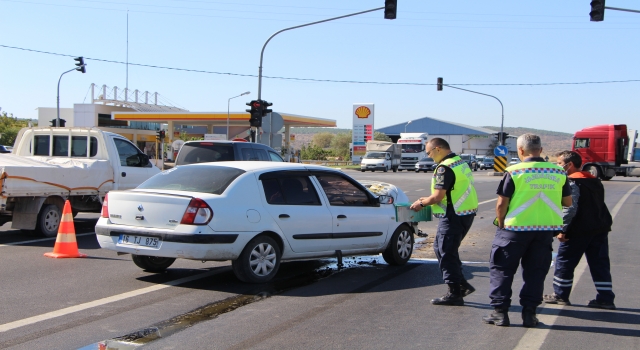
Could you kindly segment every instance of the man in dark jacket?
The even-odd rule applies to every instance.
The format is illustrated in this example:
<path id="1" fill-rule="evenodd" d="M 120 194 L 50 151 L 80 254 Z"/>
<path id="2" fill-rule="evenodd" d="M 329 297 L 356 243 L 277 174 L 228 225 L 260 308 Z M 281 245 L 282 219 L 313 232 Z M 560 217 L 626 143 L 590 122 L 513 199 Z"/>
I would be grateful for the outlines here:
<path id="1" fill-rule="evenodd" d="M 574 271 L 584 253 L 587 261 L 597 293 L 596 299 L 590 300 L 587 306 L 596 308 L 609 309 L 615 309 L 614 301 L 615 295 L 612 290 L 612 282 L 608 246 L 608 233 L 611 229 L 612 223 L 612 218 L 604 201 L 604 188 L 600 180 L 587 171 L 581 171 L 582 159 L 578 153 L 570 151 L 564 151 L 558 154 L 557 164 L 563 167 L 567 173 L 572 190 L 573 206 L 564 209 L 563 218 L 564 224 L 562 233 L 557 236 L 560 243 L 556 260 L 556 267 L 553 280 L 554 294 L 544 296 L 544 301 L 549 304 L 571 305 L 569 297 L 573 284 Z"/>

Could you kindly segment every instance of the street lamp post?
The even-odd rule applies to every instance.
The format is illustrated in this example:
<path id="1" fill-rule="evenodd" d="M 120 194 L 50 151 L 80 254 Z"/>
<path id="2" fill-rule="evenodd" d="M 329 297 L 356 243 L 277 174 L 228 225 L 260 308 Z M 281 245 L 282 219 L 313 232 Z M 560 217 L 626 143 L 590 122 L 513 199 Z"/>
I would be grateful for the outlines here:
<path id="1" fill-rule="evenodd" d="M 410 119 L 410 122 L 409 120 L 405 126 L 405 132 L 406 134 L 406 130 L 407 126 L 412 122 Z"/>
<path id="2" fill-rule="evenodd" d="M 238 97 L 250 94 L 250 92 L 248 91 L 239 95 L 232 97 L 228 99 L 228 111 L 227 124 L 226 135 L 226 139 L 229 140 L 229 120 L 230 114 L 229 110 L 230 106 L 230 100 Z"/>

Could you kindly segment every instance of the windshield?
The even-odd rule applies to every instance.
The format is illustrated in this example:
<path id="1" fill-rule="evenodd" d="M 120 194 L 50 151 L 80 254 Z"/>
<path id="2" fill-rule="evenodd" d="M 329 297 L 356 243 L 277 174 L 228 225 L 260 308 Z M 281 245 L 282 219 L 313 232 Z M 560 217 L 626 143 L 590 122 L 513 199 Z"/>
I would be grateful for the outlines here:
<path id="1" fill-rule="evenodd" d="M 199 192 L 215 194 L 222 194 L 231 183 L 239 176 L 246 172 L 243 170 L 229 167 L 219 166 L 195 165 L 184 166 L 176 167 L 153 176 L 136 188 L 141 189 L 174 190 L 180 191 Z"/>
<path id="2" fill-rule="evenodd" d="M 465 154 L 461 154 L 463 155 L 460 155 L 461 159 L 468 160 L 470 159 L 470 155 Z"/>
<path id="3" fill-rule="evenodd" d="M 183 145 L 176 160 L 176 165 L 183 165 L 197 163 L 223 161 L 235 161 L 233 145 L 228 143 L 200 142 L 196 142 L 194 143 L 187 143 Z"/>
<path id="4" fill-rule="evenodd" d="M 366 154 L 364 158 L 369 159 L 385 159 L 385 153 L 379 152 L 370 152 Z"/>
<path id="5" fill-rule="evenodd" d="M 423 151 L 424 149 L 422 144 L 402 144 L 402 152 L 405 153 L 419 153 Z"/>
<path id="6" fill-rule="evenodd" d="M 425 158 L 420 159 L 420 162 L 433 162 L 433 159 L 428 157 L 423 157 Z"/>

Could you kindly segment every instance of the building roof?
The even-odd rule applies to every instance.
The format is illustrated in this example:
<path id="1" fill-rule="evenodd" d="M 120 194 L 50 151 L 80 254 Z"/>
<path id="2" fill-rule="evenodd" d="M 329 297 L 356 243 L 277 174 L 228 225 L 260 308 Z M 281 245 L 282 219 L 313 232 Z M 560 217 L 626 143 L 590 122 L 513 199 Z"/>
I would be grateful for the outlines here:
<path id="1" fill-rule="evenodd" d="M 488 135 L 493 134 L 496 132 L 489 129 L 440 120 L 428 117 L 413 120 L 408 124 L 405 122 L 381 128 L 375 130 L 390 135 L 399 135 L 405 132 L 405 126 L 407 133 L 426 132 L 430 135 Z"/>
<path id="2" fill-rule="evenodd" d="M 165 123 L 170 120 L 183 124 L 200 123 L 205 122 L 214 125 L 226 125 L 228 119 L 231 126 L 248 124 L 249 118 L 249 113 L 245 112 L 232 112 L 228 114 L 227 112 L 162 112 L 158 113 L 130 112 L 114 112 L 112 114 L 112 119 L 117 120 L 142 121 L 149 122 L 158 122 Z M 336 120 L 302 116 L 288 113 L 278 112 L 282 117 L 285 125 L 296 127 L 336 127 Z"/>

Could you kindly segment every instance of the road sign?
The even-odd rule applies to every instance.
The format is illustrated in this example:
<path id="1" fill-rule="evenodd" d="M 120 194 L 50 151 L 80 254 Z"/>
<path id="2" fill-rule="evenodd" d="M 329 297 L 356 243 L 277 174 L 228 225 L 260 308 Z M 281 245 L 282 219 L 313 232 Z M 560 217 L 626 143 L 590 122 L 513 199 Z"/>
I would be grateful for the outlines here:
<path id="1" fill-rule="evenodd" d="M 496 156 L 494 159 L 494 170 L 497 172 L 504 172 L 507 166 L 507 157 L 501 156 Z"/>
<path id="2" fill-rule="evenodd" d="M 500 145 L 494 149 L 494 155 L 498 157 L 503 157 L 507 155 L 508 153 L 508 149 L 506 146 Z"/>

